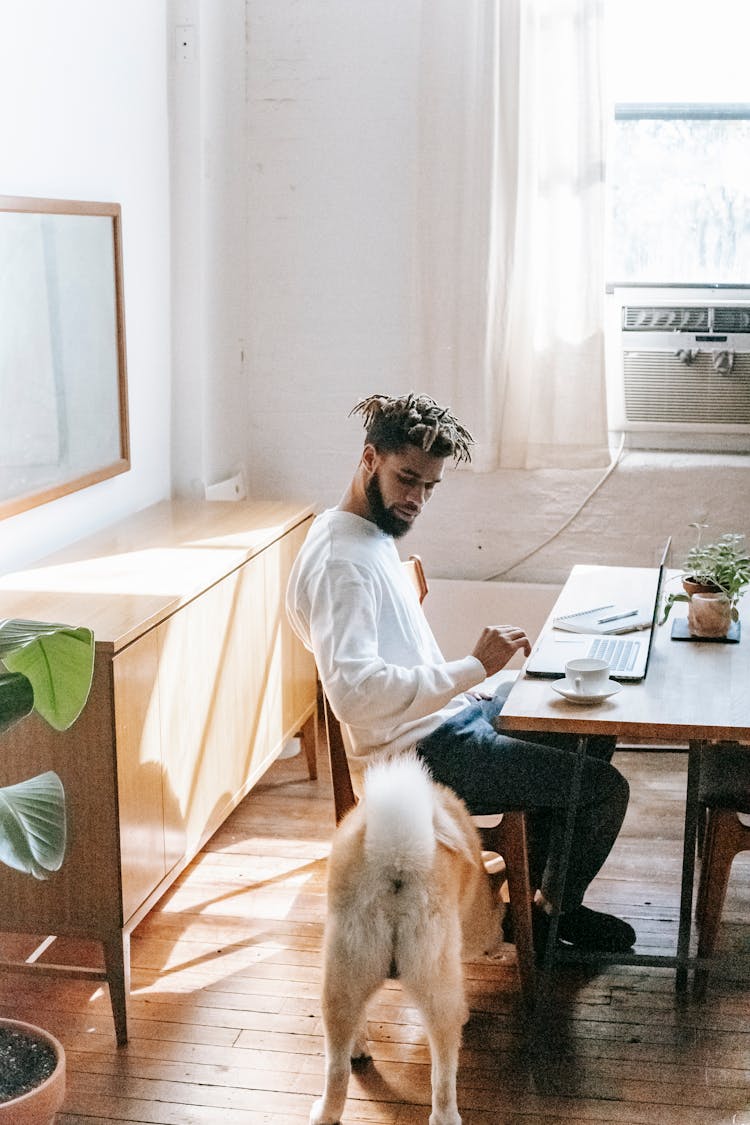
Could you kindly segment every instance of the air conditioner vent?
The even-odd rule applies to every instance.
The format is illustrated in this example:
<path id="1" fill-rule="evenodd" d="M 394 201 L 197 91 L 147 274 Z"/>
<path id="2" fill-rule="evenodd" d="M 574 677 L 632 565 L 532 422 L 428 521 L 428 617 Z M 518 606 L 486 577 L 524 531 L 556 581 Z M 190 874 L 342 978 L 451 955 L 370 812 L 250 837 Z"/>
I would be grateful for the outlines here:
<path id="1" fill-rule="evenodd" d="M 750 308 L 733 306 L 716 306 L 713 310 L 713 332 L 719 332 L 750 333 Z"/>
<path id="2" fill-rule="evenodd" d="M 662 305 L 658 306 L 623 306 L 623 329 L 630 331 L 682 331 L 686 332 L 707 331 L 711 330 L 710 311 L 708 307 L 700 306 Z"/>
<path id="3" fill-rule="evenodd" d="M 691 364 L 685 364 L 678 361 L 673 350 L 631 350 L 626 347 L 623 354 L 624 365 L 625 412 L 628 422 L 708 424 L 715 425 L 750 426 L 750 353 L 736 353 L 731 374 L 721 374 L 715 368 L 712 355 L 699 351 Z"/>

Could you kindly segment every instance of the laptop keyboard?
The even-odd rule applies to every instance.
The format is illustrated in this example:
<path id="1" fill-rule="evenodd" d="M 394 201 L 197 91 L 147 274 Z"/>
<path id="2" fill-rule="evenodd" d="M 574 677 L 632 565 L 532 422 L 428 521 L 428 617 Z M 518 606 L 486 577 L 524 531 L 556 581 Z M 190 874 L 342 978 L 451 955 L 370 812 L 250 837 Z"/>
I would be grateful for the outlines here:
<path id="1" fill-rule="evenodd" d="M 632 669 L 640 648 L 639 641 L 602 637 L 593 641 L 587 654 L 588 658 L 596 658 L 606 660 L 610 665 L 611 673 L 626 673 Z"/>

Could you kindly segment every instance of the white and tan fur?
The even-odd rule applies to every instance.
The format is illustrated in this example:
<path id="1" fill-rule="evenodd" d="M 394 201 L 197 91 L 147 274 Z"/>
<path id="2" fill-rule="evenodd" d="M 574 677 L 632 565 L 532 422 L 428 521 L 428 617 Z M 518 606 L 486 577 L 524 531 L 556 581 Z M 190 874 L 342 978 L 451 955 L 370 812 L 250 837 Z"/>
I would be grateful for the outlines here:
<path id="1" fill-rule="evenodd" d="M 468 1017 L 461 960 L 493 950 L 501 941 L 502 906 L 483 867 L 479 835 L 463 802 L 451 791 L 434 783 L 418 757 L 408 754 L 368 769 L 363 800 L 342 822 L 334 836 L 328 871 L 328 914 L 326 929 L 322 1008 L 326 1049 L 325 1089 L 310 1114 L 311 1125 L 333 1125 L 342 1119 L 352 1060 L 367 1060 L 366 1002 L 385 979 L 396 976 L 420 1010 L 429 1039 L 432 1059 L 432 1110 L 429 1125 L 461 1125 L 456 1098 L 456 1076 L 462 1027 Z"/>

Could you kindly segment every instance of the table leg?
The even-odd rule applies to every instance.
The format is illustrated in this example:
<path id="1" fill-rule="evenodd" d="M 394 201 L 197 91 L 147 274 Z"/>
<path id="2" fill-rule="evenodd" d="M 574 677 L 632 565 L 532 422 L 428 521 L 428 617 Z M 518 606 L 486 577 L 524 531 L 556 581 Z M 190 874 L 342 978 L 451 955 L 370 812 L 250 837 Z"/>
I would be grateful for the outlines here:
<path id="1" fill-rule="evenodd" d="M 690 740 L 689 745 L 684 830 L 681 891 L 677 952 L 676 988 L 679 993 L 685 992 L 687 987 L 691 928 L 697 829 L 701 755 L 703 742 Z"/>
<path id="2" fill-rule="evenodd" d="M 541 970 L 538 992 L 538 1001 L 542 1003 L 548 989 L 550 973 L 554 960 L 559 922 L 560 905 L 564 892 L 580 795 L 583 768 L 587 750 L 587 736 L 579 736 L 574 770 L 571 780 L 566 813 L 565 831 L 558 875 L 558 885 L 555 889 L 556 904 L 551 917 Z"/>

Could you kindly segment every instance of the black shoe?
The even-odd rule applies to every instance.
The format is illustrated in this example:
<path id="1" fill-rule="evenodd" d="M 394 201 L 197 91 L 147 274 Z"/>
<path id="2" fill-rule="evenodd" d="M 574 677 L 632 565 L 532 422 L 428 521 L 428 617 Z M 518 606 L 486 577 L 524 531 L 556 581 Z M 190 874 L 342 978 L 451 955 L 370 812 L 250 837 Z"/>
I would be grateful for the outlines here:
<path id="1" fill-rule="evenodd" d="M 558 927 L 558 939 L 563 943 L 582 950 L 612 953 L 625 952 L 631 949 L 636 940 L 636 933 L 628 923 L 612 915 L 596 911 L 581 905 L 571 910 L 564 912 L 560 915 Z"/>
<path id="2" fill-rule="evenodd" d="M 582 905 L 560 915 L 558 924 L 557 943 L 587 951 L 594 951 L 611 953 L 624 952 L 632 948 L 636 940 L 635 931 L 630 925 L 615 916 L 593 910 Z M 545 954 L 551 916 L 535 903 L 532 909 L 532 925 L 534 950 L 539 958 Z M 513 944 L 514 940 L 511 913 L 506 910 L 502 925 L 504 941 Z"/>

